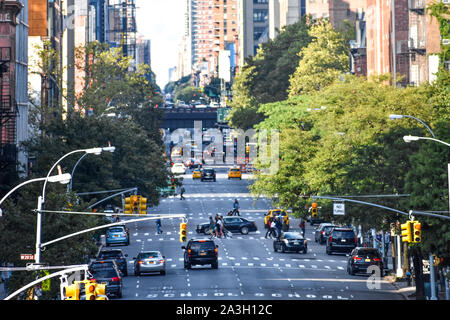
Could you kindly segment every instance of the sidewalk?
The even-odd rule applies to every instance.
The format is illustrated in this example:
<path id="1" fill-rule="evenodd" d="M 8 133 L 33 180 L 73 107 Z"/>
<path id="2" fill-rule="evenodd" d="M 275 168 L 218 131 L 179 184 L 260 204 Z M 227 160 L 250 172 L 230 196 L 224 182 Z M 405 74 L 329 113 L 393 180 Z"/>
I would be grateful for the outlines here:
<path id="1" fill-rule="evenodd" d="M 394 274 L 390 274 L 385 276 L 385 279 L 390 283 L 396 288 L 398 293 L 402 295 L 405 300 L 416 300 L 415 294 L 416 290 L 416 286 L 408 286 L 406 279 L 404 279 L 396 278 Z"/>

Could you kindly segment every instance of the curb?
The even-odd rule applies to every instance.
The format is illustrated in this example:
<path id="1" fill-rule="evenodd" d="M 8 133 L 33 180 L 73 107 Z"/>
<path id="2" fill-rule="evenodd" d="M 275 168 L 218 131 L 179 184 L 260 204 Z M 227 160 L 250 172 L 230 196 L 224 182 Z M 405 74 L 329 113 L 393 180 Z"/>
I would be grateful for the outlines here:
<path id="1" fill-rule="evenodd" d="M 397 289 L 397 293 L 402 295 L 405 300 L 416 300 L 409 297 L 410 293 L 408 292 L 412 289 L 413 289 L 415 293 L 415 287 L 401 287 L 395 280 L 394 282 L 394 277 L 390 275 L 384 277 L 389 283 Z"/>

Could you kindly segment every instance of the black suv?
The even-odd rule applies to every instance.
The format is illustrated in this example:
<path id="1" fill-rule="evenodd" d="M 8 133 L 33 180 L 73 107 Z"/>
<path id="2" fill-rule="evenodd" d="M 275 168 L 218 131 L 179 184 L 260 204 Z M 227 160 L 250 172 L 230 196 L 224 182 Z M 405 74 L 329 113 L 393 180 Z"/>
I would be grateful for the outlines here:
<path id="1" fill-rule="evenodd" d="M 214 169 L 210 168 L 204 168 L 202 171 L 201 177 L 201 181 L 207 180 L 211 180 L 216 181 L 216 173 Z"/>
<path id="2" fill-rule="evenodd" d="M 111 259 L 107 259 L 103 260 L 98 260 L 90 263 L 88 269 L 92 276 L 96 281 L 98 283 L 102 283 L 106 284 L 106 294 L 109 298 L 112 294 L 122 299 L 122 274 L 115 260 Z"/>
<path id="3" fill-rule="evenodd" d="M 334 227 L 330 232 L 326 244 L 326 253 L 329 255 L 335 252 L 346 253 L 350 253 L 357 245 L 357 239 L 353 229 L 351 228 L 338 227 Z"/>
<path id="4" fill-rule="evenodd" d="M 351 253 L 348 259 L 347 266 L 347 272 L 351 275 L 353 275 L 357 272 L 367 272 L 371 266 L 377 266 L 380 273 L 380 277 L 384 275 L 382 257 L 380 253 L 377 248 L 372 248 L 356 247 Z"/>
<path id="5" fill-rule="evenodd" d="M 96 258 L 97 260 L 110 259 L 114 259 L 117 263 L 120 269 L 124 276 L 128 276 L 127 267 L 127 261 L 126 257 L 128 257 L 128 254 L 124 254 L 122 250 L 123 249 L 102 249 L 98 254 Z"/>
<path id="6" fill-rule="evenodd" d="M 201 265 L 210 264 L 213 269 L 218 269 L 218 247 L 213 240 L 207 239 L 190 239 L 186 246 L 182 246 L 182 249 L 184 249 L 184 268 L 189 269 L 194 265 Z"/>

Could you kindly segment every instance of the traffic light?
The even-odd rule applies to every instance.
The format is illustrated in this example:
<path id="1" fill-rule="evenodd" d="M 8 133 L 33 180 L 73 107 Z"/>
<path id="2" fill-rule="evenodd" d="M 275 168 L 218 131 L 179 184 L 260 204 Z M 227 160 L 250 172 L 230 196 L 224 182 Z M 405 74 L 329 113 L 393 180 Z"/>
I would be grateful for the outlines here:
<path id="1" fill-rule="evenodd" d="M 181 223 L 180 224 L 180 242 L 186 242 L 187 240 L 187 223 L 183 222 Z"/>
<path id="2" fill-rule="evenodd" d="M 245 153 L 248 154 L 249 154 L 250 148 L 249 149 L 249 144 L 246 144 L 246 146 Z"/>
<path id="3" fill-rule="evenodd" d="M 85 291 L 85 300 L 96 300 L 96 285 L 95 281 L 91 281 L 87 280 L 88 281 L 84 281 Z"/>
<path id="4" fill-rule="evenodd" d="M 142 214 L 147 214 L 147 198 L 145 198 L 141 196 L 139 202 L 139 213 Z"/>
<path id="5" fill-rule="evenodd" d="M 133 209 L 132 208 L 132 204 L 131 197 L 126 197 L 125 200 L 125 204 L 124 213 L 127 214 L 132 214 Z"/>
<path id="6" fill-rule="evenodd" d="M 417 221 L 413 221 L 413 241 L 411 242 L 416 243 L 420 243 L 421 241 L 421 223 Z"/>
<path id="7" fill-rule="evenodd" d="M 95 293 L 96 291 L 96 300 L 107 300 L 106 293 L 106 284 L 101 284 L 97 283 L 96 286 Z"/>
<path id="8" fill-rule="evenodd" d="M 402 224 L 401 223 L 401 228 L 402 242 L 404 242 L 411 243 L 413 239 L 412 238 L 412 227 L 413 221 L 407 221 L 406 223 Z"/>
<path id="9" fill-rule="evenodd" d="M 317 203 L 312 203 L 311 215 L 314 219 L 317 216 L 318 212 Z"/>
<path id="10" fill-rule="evenodd" d="M 64 287 L 64 300 L 79 300 L 80 292 L 79 286 L 77 283 L 73 283 L 75 284 L 69 285 Z"/>
<path id="11" fill-rule="evenodd" d="M 131 198 L 131 201 L 132 213 L 135 214 L 139 213 L 139 196 L 137 195 L 133 195 L 129 198 Z"/>
<path id="12" fill-rule="evenodd" d="M 171 187 L 174 191 L 175 189 L 175 180 L 173 177 L 171 180 Z"/>

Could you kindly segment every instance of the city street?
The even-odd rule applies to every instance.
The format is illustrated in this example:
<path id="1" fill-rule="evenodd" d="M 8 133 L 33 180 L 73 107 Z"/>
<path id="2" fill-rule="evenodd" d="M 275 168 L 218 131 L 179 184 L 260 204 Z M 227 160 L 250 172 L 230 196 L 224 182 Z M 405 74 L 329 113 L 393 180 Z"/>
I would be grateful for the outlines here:
<path id="1" fill-rule="evenodd" d="M 259 231 L 244 235 L 235 233 L 232 238 L 215 239 L 219 254 L 219 268 L 215 270 L 208 265 L 202 266 L 195 266 L 190 270 L 184 269 L 182 244 L 179 240 L 179 224 L 181 220 L 177 218 L 162 220 L 163 234 L 157 235 L 154 221 L 130 224 L 131 242 L 129 246 L 120 246 L 128 256 L 128 276 L 123 278 L 123 300 L 168 300 L 172 299 L 205 300 L 223 299 L 244 300 L 288 300 L 293 299 L 350 300 L 354 299 L 375 300 L 397 300 L 403 298 L 390 283 L 383 279 L 379 283 L 379 288 L 369 289 L 376 287 L 367 274 L 349 276 L 346 271 L 347 258 L 344 254 L 328 256 L 325 252 L 325 246 L 314 242 L 314 228 L 307 223 L 306 236 L 308 240 L 308 254 L 273 252 L 273 240 L 265 238 L 264 215 L 271 206 L 269 199 L 254 200 L 250 195 L 247 188 L 249 181 L 244 173 L 242 180 L 228 180 L 226 174 L 227 168 L 217 168 L 217 182 L 202 182 L 198 179 L 193 181 L 190 172 L 184 176 L 185 200 L 180 200 L 180 196 L 162 199 L 160 206 L 148 209 L 149 214 L 173 214 L 186 213 L 188 220 L 188 239 L 205 235 L 195 233 L 197 223 L 208 222 L 210 216 L 214 216 L 218 213 L 224 215 L 231 210 L 234 199 L 239 199 L 242 217 L 256 222 Z M 142 250 L 159 250 L 166 258 L 166 276 L 158 273 L 135 276 L 133 272 L 133 258 Z M 298 219 L 290 219 L 291 230 L 298 231 Z"/>

